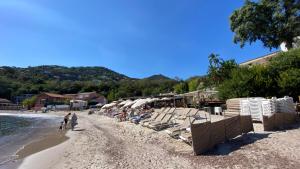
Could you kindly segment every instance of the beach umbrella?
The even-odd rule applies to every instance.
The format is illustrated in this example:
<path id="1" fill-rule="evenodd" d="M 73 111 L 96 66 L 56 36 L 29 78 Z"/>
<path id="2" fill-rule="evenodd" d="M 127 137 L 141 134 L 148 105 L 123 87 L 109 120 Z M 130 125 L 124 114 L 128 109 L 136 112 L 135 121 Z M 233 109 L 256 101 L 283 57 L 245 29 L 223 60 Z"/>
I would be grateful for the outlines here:
<path id="1" fill-rule="evenodd" d="M 120 106 L 122 106 L 128 103 L 129 102 L 131 102 L 131 100 L 126 100 L 121 102 L 117 105 Z"/>
<path id="2" fill-rule="evenodd" d="M 112 102 L 112 103 L 104 105 L 102 108 L 103 109 L 108 109 L 116 105 L 117 103 L 116 102 Z"/>
<path id="3" fill-rule="evenodd" d="M 141 99 L 139 100 L 130 107 L 134 109 L 139 108 L 144 105 L 150 102 L 152 100 L 149 98 L 147 99 Z"/>
<path id="4" fill-rule="evenodd" d="M 139 100 L 132 101 L 130 100 L 125 104 L 124 105 L 122 108 L 130 107 L 131 106 Z"/>
<path id="5" fill-rule="evenodd" d="M 172 100 L 172 98 L 169 98 L 165 97 L 161 99 L 163 101 Z"/>

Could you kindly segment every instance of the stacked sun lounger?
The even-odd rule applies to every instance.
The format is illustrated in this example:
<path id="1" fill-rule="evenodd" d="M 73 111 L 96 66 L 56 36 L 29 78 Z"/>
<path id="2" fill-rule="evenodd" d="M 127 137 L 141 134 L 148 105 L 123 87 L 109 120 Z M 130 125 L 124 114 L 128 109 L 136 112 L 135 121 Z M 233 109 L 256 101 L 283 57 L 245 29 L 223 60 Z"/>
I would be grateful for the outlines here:
<path id="1" fill-rule="evenodd" d="M 276 100 L 274 97 L 273 99 L 269 99 L 265 100 L 262 101 L 262 112 L 264 116 L 270 116 L 275 113 L 276 113 Z"/>
<path id="2" fill-rule="evenodd" d="M 263 99 L 257 98 L 251 98 L 247 101 L 249 101 L 250 110 L 252 119 L 257 121 L 261 121 L 263 120 L 262 105 L 261 107 Z"/>
<path id="3" fill-rule="evenodd" d="M 277 98 L 267 99 L 259 97 L 255 98 L 245 98 L 229 99 L 227 102 L 228 111 L 236 111 L 240 112 L 240 115 L 243 116 L 251 115 L 252 119 L 257 121 L 261 121 L 263 120 L 263 116 L 270 116 L 275 113 L 295 113 L 295 109 L 294 105 L 293 100 L 291 97 L 287 97 L 276 99 Z"/>
<path id="4" fill-rule="evenodd" d="M 277 112 L 284 113 L 294 113 L 296 112 L 294 103 L 293 102 L 293 98 L 286 96 L 284 98 L 280 98 L 276 100 L 276 106 Z"/>
<path id="5" fill-rule="evenodd" d="M 241 108 L 240 101 L 244 99 L 245 98 L 235 98 L 233 99 L 229 99 L 226 101 L 227 109 L 228 112 L 240 112 L 241 110 Z"/>

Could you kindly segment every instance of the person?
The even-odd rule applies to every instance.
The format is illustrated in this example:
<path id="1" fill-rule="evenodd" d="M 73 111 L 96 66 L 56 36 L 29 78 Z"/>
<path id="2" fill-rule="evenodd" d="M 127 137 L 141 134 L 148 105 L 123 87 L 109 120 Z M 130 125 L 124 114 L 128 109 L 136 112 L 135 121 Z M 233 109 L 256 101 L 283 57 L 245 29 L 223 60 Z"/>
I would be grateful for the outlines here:
<path id="1" fill-rule="evenodd" d="M 59 129 L 61 132 L 63 129 L 64 124 L 63 120 L 60 124 Z"/>
<path id="2" fill-rule="evenodd" d="M 68 113 L 64 118 L 64 127 L 66 130 L 67 127 L 67 123 L 68 125 L 69 118 L 71 114 L 72 113 Z"/>
<path id="3" fill-rule="evenodd" d="M 77 124 L 78 124 L 77 119 L 78 119 L 76 114 L 74 113 L 71 118 L 71 124 L 72 132 Z"/>
<path id="4" fill-rule="evenodd" d="M 122 121 L 126 121 L 126 118 L 127 114 L 125 109 L 123 109 L 120 115 L 120 119 L 121 123 Z"/>

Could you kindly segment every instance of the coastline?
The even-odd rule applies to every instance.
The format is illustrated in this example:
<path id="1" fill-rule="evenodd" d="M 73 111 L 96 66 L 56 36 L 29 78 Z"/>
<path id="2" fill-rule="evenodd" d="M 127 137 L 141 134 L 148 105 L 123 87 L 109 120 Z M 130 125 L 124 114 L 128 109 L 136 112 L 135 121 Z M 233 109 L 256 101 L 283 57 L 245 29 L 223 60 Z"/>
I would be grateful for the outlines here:
<path id="1" fill-rule="evenodd" d="M 272 168 L 299 168 L 300 153 L 298 140 L 300 139 L 300 126 L 286 131 L 268 132 L 261 131 L 262 124 L 255 124 L 255 128 L 259 130 L 255 133 L 251 133 L 244 136 L 219 145 L 213 151 L 206 155 L 197 156 L 193 156 L 192 147 L 178 140 L 168 137 L 167 133 L 163 131 L 157 132 L 132 123 L 124 122 L 118 122 L 114 119 L 96 114 L 88 115 L 87 111 L 77 113 L 79 123 L 74 132 L 70 130 L 65 133 L 68 139 L 61 143 L 43 150 L 27 156 L 17 164 L 19 169 L 40 169 L 83 168 L 103 168 L 107 169 L 114 168 L 197 168 L 228 168 L 264 168 L 269 165 Z M 62 115 L 67 112 L 51 112 L 51 114 Z"/>
<path id="2" fill-rule="evenodd" d="M 52 132 L 47 135 L 44 137 L 38 140 L 33 141 L 28 144 L 24 146 L 24 148 L 19 150 L 16 154 L 16 155 L 18 158 L 19 159 L 23 159 L 31 155 L 60 144 L 68 140 L 70 138 L 66 136 L 66 131 L 61 131 L 63 132 L 57 131 L 59 132 Z"/>
<path id="3" fill-rule="evenodd" d="M 1 143 L 0 147 L 2 159 L 0 165 L 0 169 L 9 169 L 18 168 L 19 165 L 21 165 L 24 159 L 31 155 L 52 147 L 62 143 L 69 139 L 66 135 L 66 131 L 58 131 L 57 122 L 61 117 L 57 115 L 51 114 L 44 114 L 28 112 L 14 111 L 1 111 L 0 116 L 25 117 L 30 119 L 32 124 L 28 127 L 22 128 L 15 133 L 8 135 L 1 136 Z"/>
<path id="4" fill-rule="evenodd" d="M 41 146 L 42 141 L 46 141 L 47 137 L 42 140 L 38 142 L 33 143 L 26 148 L 29 148 L 25 151 L 30 151 L 31 154 L 25 157 L 22 161 L 18 166 L 17 168 L 20 169 L 42 169 L 40 168 L 46 169 L 51 168 L 58 163 L 59 163 L 64 153 L 68 146 L 70 146 L 70 142 L 74 139 L 74 135 L 69 131 L 68 131 L 64 133 L 63 138 L 59 138 L 59 139 L 43 147 L 44 149 L 40 151 L 36 152 L 35 150 L 31 151 L 31 150 L 37 148 L 35 147 Z"/>

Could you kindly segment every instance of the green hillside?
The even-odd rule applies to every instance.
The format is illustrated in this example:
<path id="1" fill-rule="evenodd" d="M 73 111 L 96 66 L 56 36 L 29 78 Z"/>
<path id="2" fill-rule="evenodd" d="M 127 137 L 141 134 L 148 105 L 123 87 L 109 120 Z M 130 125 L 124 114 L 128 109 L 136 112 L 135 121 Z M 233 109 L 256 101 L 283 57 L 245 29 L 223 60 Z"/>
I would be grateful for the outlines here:
<path id="1" fill-rule="evenodd" d="M 130 78 L 124 75 L 103 67 L 69 67 L 50 65 L 46 66 L 41 66 L 24 68 L 12 67 L 8 67 L 6 66 L 0 67 L 0 98 L 4 98 L 11 99 L 17 95 L 28 94 L 37 94 L 41 92 L 51 92 L 64 94 L 67 93 L 72 93 L 96 91 L 102 94 L 112 100 L 123 97 L 156 95 L 160 93 L 173 91 L 173 86 L 178 82 L 163 75 L 156 75 L 143 79 L 138 79 Z"/>

